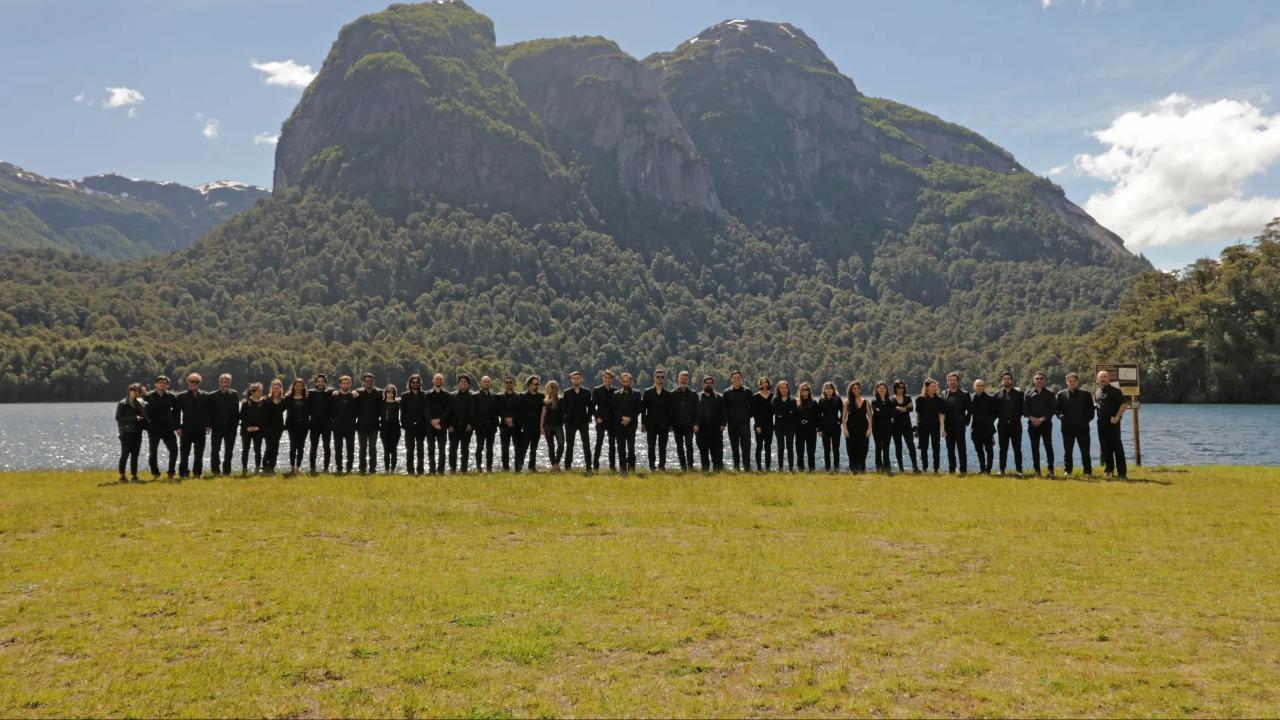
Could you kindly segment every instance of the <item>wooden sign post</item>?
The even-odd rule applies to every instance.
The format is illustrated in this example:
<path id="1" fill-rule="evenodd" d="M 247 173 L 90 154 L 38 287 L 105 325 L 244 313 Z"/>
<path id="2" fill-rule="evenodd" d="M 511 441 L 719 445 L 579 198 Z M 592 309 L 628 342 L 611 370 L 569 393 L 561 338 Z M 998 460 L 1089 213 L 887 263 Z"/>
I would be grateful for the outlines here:
<path id="1" fill-rule="evenodd" d="M 1140 396 L 1139 369 L 1137 363 L 1100 363 L 1095 365 L 1095 373 L 1106 370 L 1111 378 L 1111 385 L 1120 389 L 1129 399 L 1129 406 L 1132 411 L 1135 464 L 1141 468 L 1140 422 L 1139 424 Z"/>

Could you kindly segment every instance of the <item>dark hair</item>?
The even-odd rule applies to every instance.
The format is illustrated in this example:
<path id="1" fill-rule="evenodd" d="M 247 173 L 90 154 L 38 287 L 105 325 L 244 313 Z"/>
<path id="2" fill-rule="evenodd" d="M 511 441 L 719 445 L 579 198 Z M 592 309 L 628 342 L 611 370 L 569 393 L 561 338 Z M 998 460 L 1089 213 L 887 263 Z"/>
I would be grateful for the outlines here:
<path id="1" fill-rule="evenodd" d="M 313 382 L 323 379 L 327 381 L 327 376 L 323 373 L 316 373 L 313 378 Z"/>
<path id="2" fill-rule="evenodd" d="M 397 387 L 393 384 L 389 384 L 384 387 L 383 392 L 383 396 L 384 400 L 387 393 L 392 393 L 393 395 L 397 395 L 398 391 Z"/>
<path id="3" fill-rule="evenodd" d="M 421 381 L 421 375 L 416 372 L 410 375 L 407 380 L 407 384 L 411 384 L 416 380 L 420 385 Z"/>
<path id="4" fill-rule="evenodd" d="M 885 390 L 885 398 L 887 399 L 890 395 L 889 389 L 887 384 L 883 381 L 878 381 L 873 389 L 873 397 L 879 398 L 879 391 L 882 386 Z"/>
<path id="5" fill-rule="evenodd" d="M 163 381 L 164 382 L 169 383 L 170 381 L 169 377 L 165 375 L 159 375 L 155 378 L 154 382 L 159 382 Z"/>
<path id="6" fill-rule="evenodd" d="M 1012 373 L 1008 371 L 1005 371 L 1000 375 L 1002 381 L 1005 376 L 1007 376 L 1011 379 L 1013 379 L 1013 377 Z"/>
<path id="7" fill-rule="evenodd" d="M 854 379 L 849 382 L 846 389 L 846 397 L 851 399 L 855 396 L 854 387 L 855 385 L 861 388 L 861 383 L 858 379 Z"/>
<path id="8" fill-rule="evenodd" d="M 895 394 L 900 386 L 903 390 L 905 395 L 907 389 L 907 385 L 903 380 L 899 379 L 894 379 L 892 385 L 892 394 Z"/>
<path id="9" fill-rule="evenodd" d="M 468 381 L 467 382 L 469 386 L 472 382 L 469 375 L 464 373 L 465 374 L 460 374 L 457 379 L 459 383 L 464 380 Z"/>
<path id="10" fill-rule="evenodd" d="M 306 397 L 307 391 L 306 384 L 304 379 L 300 377 L 296 377 L 291 383 L 289 394 L 291 398 L 298 383 L 303 383 L 303 397 Z"/>
<path id="11" fill-rule="evenodd" d="M 1066 379 L 1068 379 L 1075 378 L 1078 382 L 1079 378 L 1079 377 L 1078 373 L 1074 372 L 1070 372 L 1065 375 Z"/>
<path id="12" fill-rule="evenodd" d="M 527 389 L 533 382 L 537 382 L 541 383 L 541 380 L 539 376 L 535 374 L 532 374 L 527 377 L 525 383 Z"/>
<path id="13" fill-rule="evenodd" d="M 142 393 L 142 384 L 134 382 L 136 383 L 131 383 L 128 387 L 127 392 L 135 392 Z"/>

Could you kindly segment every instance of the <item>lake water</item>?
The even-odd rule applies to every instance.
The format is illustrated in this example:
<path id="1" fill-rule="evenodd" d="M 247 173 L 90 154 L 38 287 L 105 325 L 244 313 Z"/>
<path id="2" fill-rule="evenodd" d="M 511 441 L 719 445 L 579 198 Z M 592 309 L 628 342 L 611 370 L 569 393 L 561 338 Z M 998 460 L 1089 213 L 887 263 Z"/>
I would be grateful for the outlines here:
<path id="1" fill-rule="evenodd" d="M 1144 404 L 1140 410 L 1143 465 L 1227 464 L 1280 465 L 1280 406 L 1200 405 Z M 0 470 L 58 469 L 69 470 L 90 470 L 114 468 L 120 451 L 115 429 L 113 403 L 0 404 Z M 1126 448 L 1133 463 L 1132 424 L 1128 416 L 1122 422 Z M 642 433 L 637 439 L 637 467 L 648 466 Z M 1062 465 L 1060 436 L 1054 427 L 1054 441 L 1058 467 Z M 668 468 L 677 467 L 674 443 L 668 445 Z M 1024 432 L 1024 465 L 1031 468 L 1029 448 Z M 281 444 L 281 464 L 286 464 L 287 434 Z M 546 467 L 544 442 L 539 445 L 541 467 Z M 144 437 L 141 461 L 146 464 L 147 443 Z M 239 469 L 239 445 L 237 441 L 235 469 Z M 821 441 L 818 442 L 818 461 L 821 468 Z M 582 462 L 579 448 L 575 448 L 578 465 Z M 162 468 L 165 464 L 163 445 L 160 450 Z M 1096 434 L 1093 443 L 1093 455 L 1097 457 Z M 970 446 L 970 464 L 974 464 L 973 450 Z M 726 441 L 726 464 L 730 458 Z"/>

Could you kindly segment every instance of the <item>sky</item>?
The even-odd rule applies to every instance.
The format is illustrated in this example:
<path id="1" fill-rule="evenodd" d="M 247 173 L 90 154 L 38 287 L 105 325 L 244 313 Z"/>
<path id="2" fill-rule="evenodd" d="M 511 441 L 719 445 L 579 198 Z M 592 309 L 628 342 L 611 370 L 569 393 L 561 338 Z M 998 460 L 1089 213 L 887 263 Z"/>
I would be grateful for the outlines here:
<path id="1" fill-rule="evenodd" d="M 901 101 L 972 129 L 1011 151 L 1023 165 L 1063 186 L 1069 196 L 1161 268 L 1173 269 L 1255 235 L 1280 211 L 1280 4 L 1274 0 L 794 0 L 784 3 L 749 0 L 471 0 L 471 6 L 493 18 L 499 43 L 565 35 L 604 35 L 637 57 L 672 48 L 705 28 L 731 17 L 790 22 L 804 29 L 864 94 Z M 359 15 L 386 7 L 386 0 L 0 0 L 0 159 L 58 179 L 113 172 L 132 177 L 196 184 L 227 179 L 271 186 L 275 138 L 313 72 L 318 71 L 340 27 Z"/>

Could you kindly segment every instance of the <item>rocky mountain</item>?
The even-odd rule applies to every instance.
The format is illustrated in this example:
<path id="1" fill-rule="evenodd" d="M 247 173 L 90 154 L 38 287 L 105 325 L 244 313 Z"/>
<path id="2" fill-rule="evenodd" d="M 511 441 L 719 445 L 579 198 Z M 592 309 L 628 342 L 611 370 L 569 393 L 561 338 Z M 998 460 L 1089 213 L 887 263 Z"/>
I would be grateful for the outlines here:
<path id="1" fill-rule="evenodd" d="M 109 259 L 129 259 L 186 248 L 212 229 L 270 195 L 269 190 L 234 182 L 219 182 L 193 188 L 170 182 L 162 183 L 131 179 L 115 175 L 102 175 L 67 181 L 45 177 L 0 161 L 0 250 L 27 248 L 54 248 Z"/>

